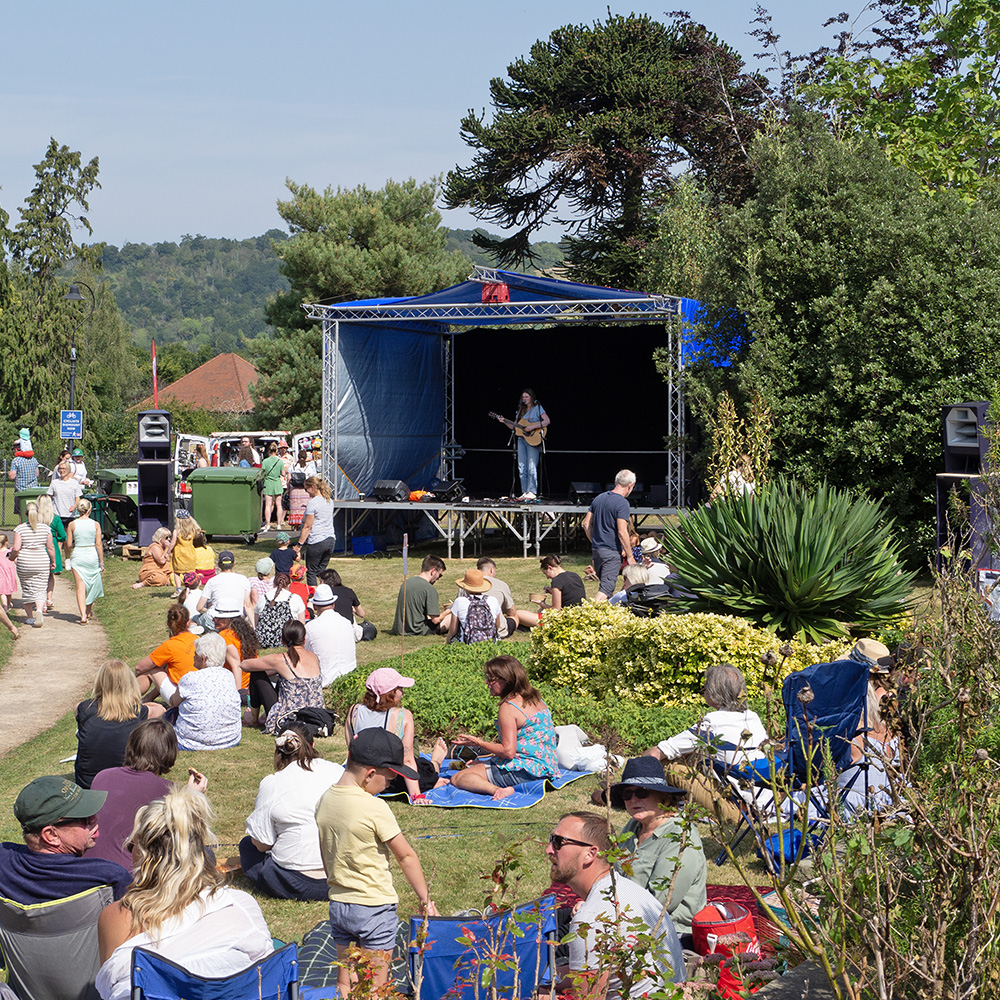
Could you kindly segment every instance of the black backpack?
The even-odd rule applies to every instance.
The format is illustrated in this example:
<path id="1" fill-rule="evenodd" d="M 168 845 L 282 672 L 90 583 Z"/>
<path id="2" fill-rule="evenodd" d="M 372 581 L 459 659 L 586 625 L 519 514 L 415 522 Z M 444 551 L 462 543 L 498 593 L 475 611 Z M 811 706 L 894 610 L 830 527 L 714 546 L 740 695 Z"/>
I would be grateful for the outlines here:
<path id="1" fill-rule="evenodd" d="M 650 617 L 682 610 L 676 603 L 678 597 L 692 598 L 694 595 L 675 583 L 665 583 L 649 584 L 635 589 L 629 592 L 627 607 L 636 615 L 642 617 Z"/>
<path id="2" fill-rule="evenodd" d="M 496 620 L 485 597 L 480 595 L 470 594 L 469 599 L 469 606 L 465 620 L 462 626 L 462 641 L 467 644 L 485 641 L 495 641 L 498 636 Z"/>
<path id="3" fill-rule="evenodd" d="M 260 649 L 270 649 L 283 647 L 282 634 L 284 625 L 293 619 L 290 600 L 268 599 L 257 617 L 255 631 Z"/>
<path id="4" fill-rule="evenodd" d="M 289 475 L 289 488 L 300 489 L 304 488 L 306 477 L 305 471 L 301 469 L 293 469 Z"/>

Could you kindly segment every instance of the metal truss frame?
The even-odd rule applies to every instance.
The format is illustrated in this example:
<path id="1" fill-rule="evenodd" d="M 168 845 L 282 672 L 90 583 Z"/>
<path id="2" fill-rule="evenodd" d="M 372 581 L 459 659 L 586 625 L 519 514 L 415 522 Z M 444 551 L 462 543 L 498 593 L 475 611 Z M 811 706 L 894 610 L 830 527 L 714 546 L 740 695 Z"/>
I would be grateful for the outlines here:
<path id="1" fill-rule="evenodd" d="M 334 499 L 339 499 L 339 397 L 338 370 L 340 323 L 385 324 L 441 337 L 442 365 L 446 393 L 441 470 L 442 478 L 455 479 L 455 462 L 463 453 L 455 435 L 454 385 L 454 326 L 516 326 L 637 323 L 661 321 L 667 323 L 667 351 L 673 363 L 668 377 L 667 428 L 668 448 L 667 507 L 683 507 L 685 478 L 685 445 L 686 426 L 683 383 L 681 320 L 681 298 L 658 295 L 637 295 L 620 298 L 565 299 L 524 302 L 476 303 L 428 303 L 411 300 L 370 304 L 304 304 L 307 317 L 323 323 L 323 409 L 324 475 L 334 486 Z M 468 280 L 485 284 L 507 282 L 508 273 L 477 265 Z"/>

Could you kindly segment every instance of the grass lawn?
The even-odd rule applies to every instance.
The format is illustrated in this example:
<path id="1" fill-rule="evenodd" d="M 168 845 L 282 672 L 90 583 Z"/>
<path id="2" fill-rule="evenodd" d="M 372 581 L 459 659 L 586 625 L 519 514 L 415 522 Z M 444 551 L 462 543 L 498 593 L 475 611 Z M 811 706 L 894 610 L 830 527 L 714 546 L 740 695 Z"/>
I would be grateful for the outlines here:
<path id="1" fill-rule="evenodd" d="M 505 842 L 526 842 L 520 876 L 519 898 L 529 898 L 549 885 L 549 869 L 542 844 L 561 813 L 589 808 L 594 779 L 584 778 L 553 794 L 529 810 L 504 812 L 474 809 L 446 810 L 391 803 L 403 830 L 418 853 L 442 914 L 482 905 L 484 878 L 491 872 Z M 241 746 L 229 750 L 180 754 L 173 776 L 183 780 L 190 765 L 209 777 L 209 797 L 216 812 L 220 856 L 235 854 L 261 778 L 272 770 L 273 740 L 259 732 L 245 730 Z M 170 591 L 131 591 L 139 563 L 110 558 L 105 575 L 106 596 L 95 605 L 95 613 L 107 632 L 112 654 L 133 665 L 166 637 L 165 618 Z M 359 670 L 367 672 L 371 664 L 444 641 L 436 637 L 402 639 L 389 635 L 403 565 L 399 558 L 361 560 L 346 558 L 332 560 L 347 586 L 353 587 L 380 633 L 376 640 L 357 645 Z M 68 714 L 43 734 L 9 754 L 0 773 L 0 832 L 5 840 L 21 841 L 20 830 L 13 818 L 11 805 L 21 787 L 39 774 L 72 772 L 72 764 L 59 763 L 76 751 L 73 714 Z M 296 939 L 326 916 L 326 904 L 281 901 L 259 898 L 272 934 L 285 940 Z M 497 557 L 498 575 L 508 583 L 519 606 L 527 607 L 527 593 L 541 590 L 545 582 L 535 559 Z M 474 559 L 446 560 L 448 568 L 438 587 L 442 600 L 455 597 L 454 581 L 475 565 Z M 703 828 L 711 883 L 742 881 L 732 865 L 717 868 L 711 863 L 719 847 Z M 271 550 L 267 542 L 251 546 L 231 546 L 237 558 L 237 570 L 252 577 L 254 561 Z M 316 742 L 324 757 L 340 762 L 346 757 L 343 735 Z M 415 900 L 398 868 L 393 868 L 402 913 L 412 912 Z M 564 558 L 565 567 L 581 572 L 588 559 L 582 552 Z M 763 864 L 754 860 L 749 866 L 756 884 L 765 882 Z M 422 552 L 410 557 L 410 574 L 418 572 Z M 240 874 L 232 876 L 237 887 L 250 889 Z M 528 643 L 528 636 L 520 632 L 511 643 Z M 587 584 L 589 597 L 596 591 L 596 584 Z M 921 599 L 931 597 L 927 586 Z"/>

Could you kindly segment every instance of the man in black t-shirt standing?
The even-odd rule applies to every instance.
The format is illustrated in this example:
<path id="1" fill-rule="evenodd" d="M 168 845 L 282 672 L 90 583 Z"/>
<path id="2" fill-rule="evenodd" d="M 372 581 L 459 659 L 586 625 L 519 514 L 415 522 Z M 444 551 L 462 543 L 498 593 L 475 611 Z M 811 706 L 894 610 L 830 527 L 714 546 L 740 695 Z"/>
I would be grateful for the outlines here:
<path id="1" fill-rule="evenodd" d="M 597 496 L 583 520 L 582 527 L 592 545 L 592 558 L 594 570 L 600 581 L 596 602 L 607 601 L 615 591 L 617 579 L 621 569 L 623 554 L 627 564 L 632 565 L 635 561 L 628 538 L 630 509 L 627 499 L 635 486 L 636 476 L 631 470 L 623 469 L 616 475 L 614 488 Z"/>

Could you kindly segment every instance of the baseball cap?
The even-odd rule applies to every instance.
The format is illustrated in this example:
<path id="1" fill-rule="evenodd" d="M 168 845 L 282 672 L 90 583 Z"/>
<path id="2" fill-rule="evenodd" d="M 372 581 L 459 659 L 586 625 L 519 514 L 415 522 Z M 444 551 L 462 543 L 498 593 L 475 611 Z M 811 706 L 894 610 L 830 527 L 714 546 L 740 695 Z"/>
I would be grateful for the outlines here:
<path id="1" fill-rule="evenodd" d="M 289 574 L 292 580 L 299 581 L 305 578 L 306 574 L 306 567 L 300 564 L 293 564 Z"/>
<path id="2" fill-rule="evenodd" d="M 235 556 L 230 550 L 224 550 L 220 552 L 218 559 L 218 565 L 221 567 L 232 567 L 235 563 Z"/>
<path id="3" fill-rule="evenodd" d="M 348 745 L 349 761 L 365 766 L 388 769 L 395 773 L 414 780 L 418 778 L 417 771 L 403 764 L 403 743 L 397 735 L 379 727 L 363 730 Z"/>
<path id="4" fill-rule="evenodd" d="M 268 557 L 263 557 L 258 559 L 255 565 L 255 570 L 258 575 L 269 575 L 274 571 L 275 565 L 272 559 Z"/>
<path id="5" fill-rule="evenodd" d="M 276 536 L 276 543 L 279 544 L 286 543 L 290 541 L 290 537 L 288 533 L 284 531 L 279 531 Z"/>
<path id="6" fill-rule="evenodd" d="M 326 606 L 334 604 L 337 598 L 333 593 L 331 588 L 325 584 L 320 584 L 314 591 L 312 599 L 314 606 Z"/>
<path id="7" fill-rule="evenodd" d="M 72 457 L 82 457 L 85 453 L 79 448 L 75 448 L 72 452 Z"/>
<path id="8" fill-rule="evenodd" d="M 189 589 L 197 586 L 200 578 L 197 573 L 193 571 L 190 571 L 185 573 L 182 579 L 183 585 Z"/>
<path id="9" fill-rule="evenodd" d="M 415 679 L 401 675 L 395 668 L 379 668 L 370 673 L 366 680 L 366 687 L 377 696 L 389 693 L 397 688 L 403 688 L 412 687 L 415 683 Z"/>
<path id="10" fill-rule="evenodd" d="M 21 790 L 14 804 L 14 814 L 24 830 L 33 832 L 64 819 L 84 819 L 95 815 L 105 803 L 107 792 L 84 789 L 67 778 L 52 775 L 36 778 Z"/>

